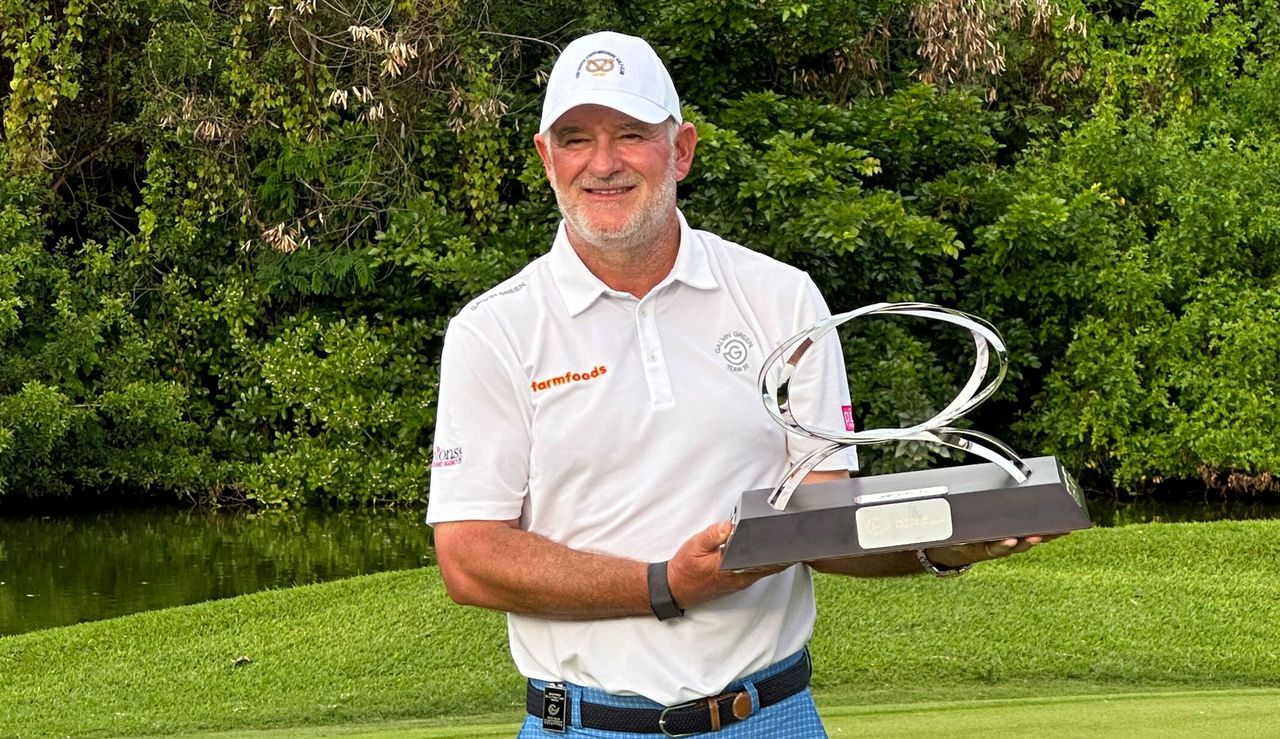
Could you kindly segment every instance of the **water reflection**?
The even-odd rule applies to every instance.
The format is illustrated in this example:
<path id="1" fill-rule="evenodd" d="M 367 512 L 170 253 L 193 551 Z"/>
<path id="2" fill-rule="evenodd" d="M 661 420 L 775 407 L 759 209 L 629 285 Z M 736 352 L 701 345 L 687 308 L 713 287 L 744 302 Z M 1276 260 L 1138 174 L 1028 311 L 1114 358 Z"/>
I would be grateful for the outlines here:
<path id="1" fill-rule="evenodd" d="M 257 515 L 165 510 L 133 510 L 74 516 L 0 518 L 0 636 L 254 592 L 381 571 L 417 567 L 430 563 L 427 533 L 419 511 L 371 512 L 286 512 Z"/>
<path id="2" fill-rule="evenodd" d="M 1090 498 L 1088 502 L 1090 517 L 1095 526 L 1118 526 L 1138 523 L 1273 519 L 1280 518 L 1280 501 L 1251 498 L 1230 500 L 1219 497 L 1207 497 L 1200 499 L 1187 498 L 1174 500 L 1146 497 L 1109 498 Z"/>
<path id="3" fill-rule="evenodd" d="M 389 570 L 430 565 L 430 530 L 422 524 L 422 511 L 291 511 L 255 515 L 163 509 L 97 512 L 78 515 L 0 517 L 0 636 L 279 588 Z M 1096 526 L 1114 526 L 1135 523 L 1280 518 L 1280 502 L 1205 500 L 1168 501 L 1157 498 L 1090 498 L 1090 515 Z"/>

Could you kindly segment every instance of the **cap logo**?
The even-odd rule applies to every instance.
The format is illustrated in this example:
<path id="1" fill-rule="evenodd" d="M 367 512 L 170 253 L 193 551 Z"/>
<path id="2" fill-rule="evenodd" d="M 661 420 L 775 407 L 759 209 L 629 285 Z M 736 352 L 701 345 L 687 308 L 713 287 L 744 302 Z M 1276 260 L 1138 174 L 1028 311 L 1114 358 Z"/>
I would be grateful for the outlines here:
<path id="1" fill-rule="evenodd" d="M 584 70 L 589 74 L 596 77 L 603 77 L 616 69 L 619 75 L 625 75 L 625 67 L 617 56 L 607 51 L 601 50 L 593 52 L 586 56 L 580 64 L 575 78 L 580 77 Z"/>

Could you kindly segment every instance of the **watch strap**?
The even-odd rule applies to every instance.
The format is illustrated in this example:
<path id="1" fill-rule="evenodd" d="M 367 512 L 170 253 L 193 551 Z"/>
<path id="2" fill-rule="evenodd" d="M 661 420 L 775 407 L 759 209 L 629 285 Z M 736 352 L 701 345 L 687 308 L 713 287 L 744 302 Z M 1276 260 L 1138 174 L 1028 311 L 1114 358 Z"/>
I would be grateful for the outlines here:
<path id="1" fill-rule="evenodd" d="M 685 612 L 676 603 L 671 592 L 668 579 L 668 561 L 649 563 L 647 576 L 650 606 L 655 616 L 662 622 L 682 616 Z"/>
<path id="2" fill-rule="evenodd" d="M 924 570 L 929 573 L 937 577 L 953 577 L 965 574 L 972 568 L 972 564 L 967 564 L 956 567 L 950 567 L 943 565 L 939 565 L 931 560 L 924 549 L 915 550 L 917 559 Z"/>

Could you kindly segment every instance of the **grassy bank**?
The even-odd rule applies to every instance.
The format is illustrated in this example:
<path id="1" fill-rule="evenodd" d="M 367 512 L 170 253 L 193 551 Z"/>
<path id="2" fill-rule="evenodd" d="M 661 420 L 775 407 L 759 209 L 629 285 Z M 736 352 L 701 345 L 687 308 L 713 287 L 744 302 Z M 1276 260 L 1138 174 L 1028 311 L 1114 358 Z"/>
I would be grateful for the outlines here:
<path id="1" fill-rule="evenodd" d="M 1011 698 L 1118 690 L 1280 687 L 1280 521 L 1135 526 L 1078 533 L 1010 561 L 989 564 L 958 580 L 915 578 L 876 581 L 827 578 L 819 581 L 820 619 L 814 642 L 816 688 L 835 705 L 870 705 L 956 698 Z M 356 723 L 480 714 L 517 715 L 522 685 L 508 658 L 501 615 L 449 605 L 435 569 L 424 569 L 358 578 L 0 639 L 0 736 L 173 734 L 218 729 Z"/>
<path id="2" fill-rule="evenodd" d="M 1118 739 L 1201 739 L 1208 737 L 1280 738 L 1280 690 L 1272 689 L 1153 692 L 975 701 L 970 700 L 865 706 L 831 706 L 819 697 L 819 709 L 829 734 L 844 739 L 917 739 L 921 737 L 945 737 L 949 739 L 989 739 L 996 736 L 1111 737 Z M 240 730 L 179 736 L 173 739 L 315 739 L 319 737 L 350 739 L 511 739 L 520 725 L 516 717 L 503 715 L 499 721 L 476 724 L 436 720 L 413 720 L 259 730 Z"/>

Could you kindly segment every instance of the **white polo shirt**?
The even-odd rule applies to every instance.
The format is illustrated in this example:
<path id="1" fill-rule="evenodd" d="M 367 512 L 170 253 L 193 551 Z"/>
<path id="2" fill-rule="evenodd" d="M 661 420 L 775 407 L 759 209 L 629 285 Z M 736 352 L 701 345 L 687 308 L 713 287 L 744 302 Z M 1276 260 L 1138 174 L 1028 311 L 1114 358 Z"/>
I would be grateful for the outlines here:
<path id="1" fill-rule="evenodd" d="M 764 411 L 756 381 L 760 365 L 778 344 L 829 313 L 817 289 L 805 273 L 706 232 L 691 230 L 681 215 L 681 247 L 670 275 L 642 299 L 608 288 L 585 267 L 567 241 L 563 223 L 551 251 L 465 307 L 450 323 L 445 341 L 427 522 L 520 519 L 521 527 L 576 549 L 644 561 L 668 560 L 691 535 L 730 516 L 743 490 L 773 486 L 815 444 L 787 435 Z M 575 683 L 672 704 L 716 693 L 728 684 L 800 650 L 811 636 L 815 609 L 809 569 L 798 565 L 725 598 L 687 610 L 683 617 L 662 623 L 652 616 L 572 621 L 508 614 L 510 645 L 517 667 L 526 677 Z M 792 385 L 791 398 L 797 417 L 833 429 L 846 422 L 849 399 L 843 357 L 833 335 L 811 351 Z M 831 458 L 824 469 L 856 468 L 853 452 Z M 550 578 L 573 578 L 574 572 L 558 572 Z"/>

